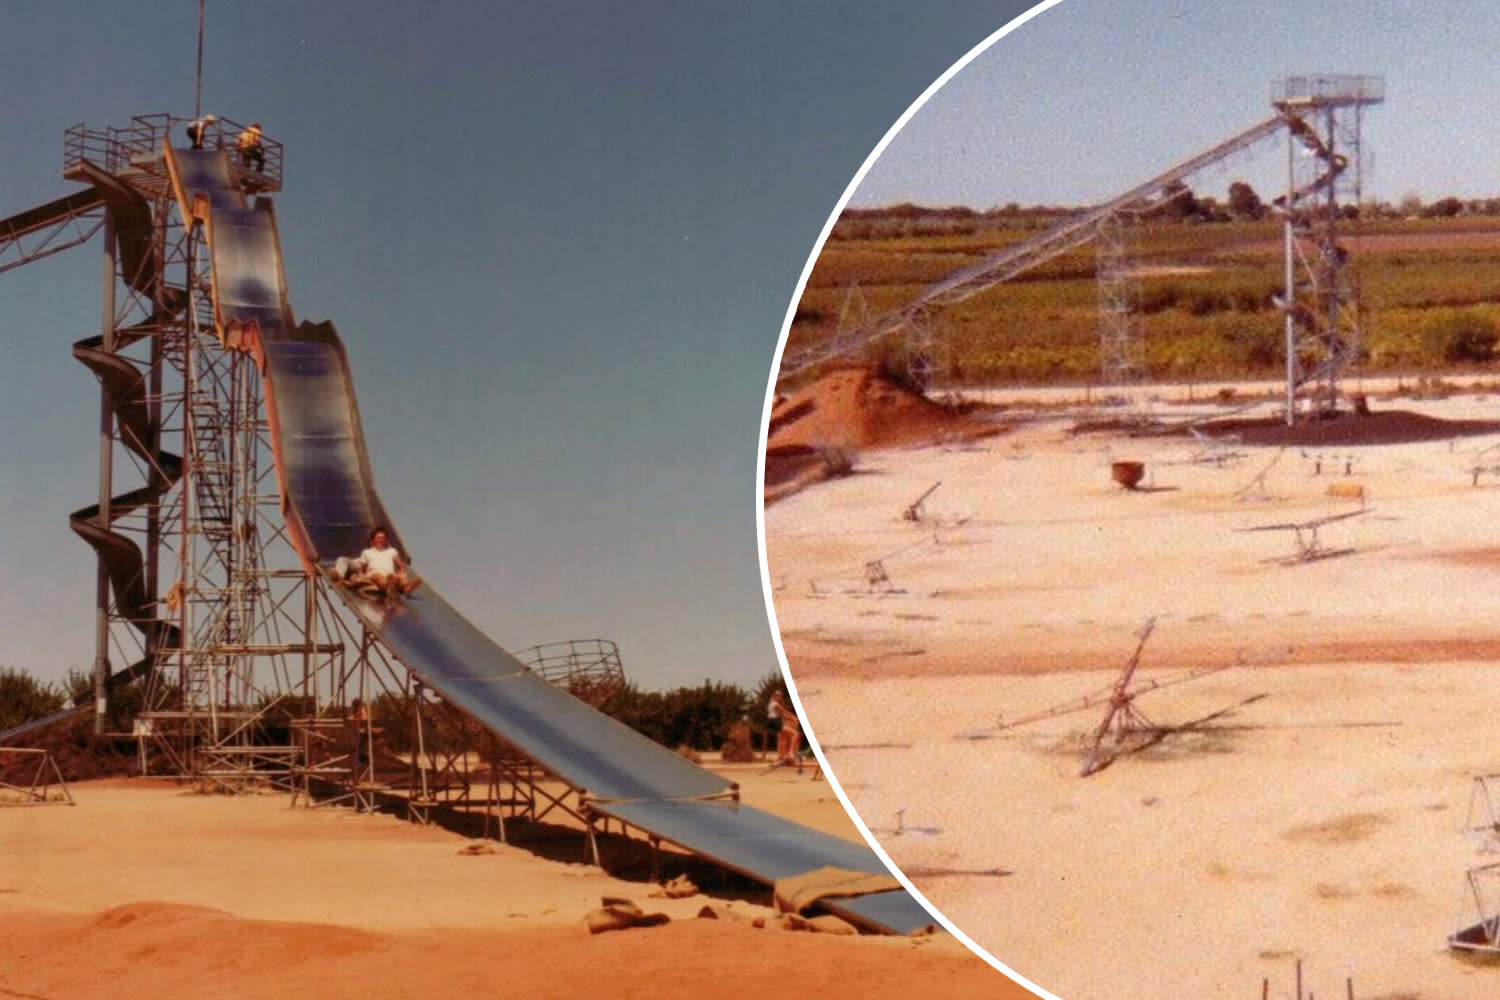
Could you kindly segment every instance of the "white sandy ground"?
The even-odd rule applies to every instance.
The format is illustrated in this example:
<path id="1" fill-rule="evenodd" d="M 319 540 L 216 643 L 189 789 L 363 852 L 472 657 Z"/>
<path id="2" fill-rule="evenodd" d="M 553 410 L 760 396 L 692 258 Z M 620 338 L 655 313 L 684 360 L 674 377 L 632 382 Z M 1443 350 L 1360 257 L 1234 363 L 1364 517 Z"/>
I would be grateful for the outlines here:
<path id="1" fill-rule="evenodd" d="M 933 903 L 1001 962 L 1067 1000 L 1259 997 L 1263 977 L 1288 997 L 1297 958 L 1315 995 L 1342 997 L 1349 978 L 1359 1000 L 1462 1000 L 1500 997 L 1500 969 L 1452 957 L 1444 937 L 1478 918 L 1465 903 L 1466 869 L 1497 860 L 1482 838 L 1462 833 L 1474 777 L 1500 770 L 1500 480 L 1489 474 L 1471 486 L 1474 457 L 1497 438 L 1359 448 L 1251 449 L 1228 465 L 1192 464 L 1193 441 L 1066 435 L 1060 422 L 1042 422 L 966 451 L 935 447 L 865 454 L 855 476 L 811 489 L 766 510 L 768 572 L 790 668 L 813 730 L 854 807 Z M 1257 661 L 1140 697 L 1139 709 L 1163 725 L 1216 717 L 1082 779 L 1078 743 L 1103 715 L 1103 706 L 1001 732 L 997 724 L 1106 688 L 1130 656 L 1143 622 L 1157 618 L 1141 662 L 1141 679 L 1175 677 L 1192 668 Z M 1319 541 L 1344 555 L 1285 566 L 1296 549 L 1290 532 L 1242 530 L 1361 509 L 1359 501 L 1327 495 L 1331 482 L 1363 485 L 1367 513 L 1322 527 Z M 1378 403 L 1449 418 L 1496 417 L 1500 404 L 1473 396 L 1447 401 Z M 1109 480 L 1111 460 L 1145 460 L 1148 490 L 1127 493 Z M 939 480 L 918 524 L 901 519 L 902 508 Z M 865 564 L 879 559 L 890 584 L 870 587 Z M 987 871 L 1001 867 L 1013 875 L 921 875 L 922 870 Z"/>

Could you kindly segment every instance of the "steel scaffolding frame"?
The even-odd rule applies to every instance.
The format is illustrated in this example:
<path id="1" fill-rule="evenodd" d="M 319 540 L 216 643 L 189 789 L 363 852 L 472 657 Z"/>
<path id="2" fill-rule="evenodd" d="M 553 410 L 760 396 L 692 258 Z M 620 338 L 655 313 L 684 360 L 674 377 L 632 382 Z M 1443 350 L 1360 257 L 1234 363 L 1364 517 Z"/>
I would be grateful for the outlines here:
<path id="1" fill-rule="evenodd" d="M 211 262 L 198 224 L 181 218 L 162 150 L 184 118 L 147 114 L 118 129 L 69 128 L 64 138 L 64 175 L 92 187 L 0 222 L 0 265 L 17 266 L 104 233 L 101 332 L 73 348 L 101 381 L 99 503 L 74 514 L 74 528 L 97 549 L 95 728 L 104 731 L 110 688 L 138 680 L 141 699 L 134 730 L 142 771 L 232 791 L 269 783 L 292 792 L 294 804 L 346 803 L 370 810 L 399 799 L 412 819 L 427 822 L 439 808 L 483 810 L 484 826 L 504 839 L 507 818 L 540 819 L 557 808 L 588 824 L 584 804 L 570 804 L 538 765 L 452 708 L 425 695 L 423 685 L 334 594 L 330 583 L 303 567 L 288 539 L 260 373 L 250 355 L 223 345 L 213 311 Z M 596 705 L 626 685 L 615 643 L 595 638 L 537 646 L 523 654 L 533 671 Z M 380 752 L 368 711 L 362 724 L 349 723 L 354 700 L 370 707 L 382 694 L 403 698 L 414 749 L 402 759 Z M 249 193 L 280 190 L 282 145 L 267 138 L 265 170 L 234 169 Z"/>
<path id="2" fill-rule="evenodd" d="M 1273 203 L 1283 217 L 1284 247 L 1283 289 L 1278 301 L 1285 318 L 1286 422 L 1296 422 L 1299 393 L 1309 400 L 1311 416 L 1317 417 L 1337 410 L 1342 373 L 1360 356 L 1362 319 L 1356 271 L 1342 238 L 1346 228 L 1358 233 L 1364 154 L 1362 134 L 1364 108 L 1384 101 L 1384 83 L 1378 76 L 1290 76 L 1274 85 L 1272 103 L 1288 122 L 1286 193 Z"/>
<path id="3" fill-rule="evenodd" d="M 9 267 L 35 260 L 104 232 L 101 334 L 77 344 L 73 352 L 99 376 L 101 387 L 99 504 L 74 514 L 74 527 L 100 552 L 96 607 L 96 731 L 107 726 L 106 695 L 112 682 L 141 679 L 142 701 L 134 732 L 145 768 L 148 746 L 158 751 L 168 773 L 233 787 L 262 779 L 290 785 L 296 747 L 266 741 L 267 714 L 296 695 L 315 713 L 342 706 L 351 675 L 343 666 L 343 638 L 349 631 L 320 582 L 304 573 L 285 538 L 259 376 L 250 357 L 221 345 L 213 316 L 209 264 L 198 232 L 178 216 L 161 150 L 185 118 L 155 114 L 135 117 L 123 128 L 70 127 L 64 134 L 63 174 L 94 187 L 7 220 L 0 256 Z M 284 160 L 281 143 L 265 138 L 265 169 L 239 171 L 246 191 L 279 191 Z M 218 142 L 239 126 L 221 122 Z"/>
<path id="4" fill-rule="evenodd" d="M 1135 213 L 1120 212 L 1108 216 L 1099 222 L 1096 245 L 1096 285 L 1099 314 L 1099 349 L 1101 382 L 1107 394 L 1103 401 L 1107 405 L 1127 405 L 1137 401 L 1138 391 L 1147 374 L 1144 346 L 1140 337 L 1139 284 L 1133 272 L 1131 241 L 1137 219 Z"/>

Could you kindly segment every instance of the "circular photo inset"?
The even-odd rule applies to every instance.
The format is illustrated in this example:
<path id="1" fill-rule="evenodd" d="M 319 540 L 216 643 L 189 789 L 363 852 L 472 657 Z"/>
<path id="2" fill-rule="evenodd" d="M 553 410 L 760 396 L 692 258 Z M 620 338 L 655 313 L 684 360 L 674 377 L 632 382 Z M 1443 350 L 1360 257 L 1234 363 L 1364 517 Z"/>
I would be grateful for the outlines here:
<path id="1" fill-rule="evenodd" d="M 830 779 L 878 846 L 953 929 L 1023 981 L 1066 1000 L 1166 997 L 1500 997 L 1500 807 L 1497 572 L 1500 568 L 1500 194 L 1491 129 L 1475 126 L 1475 109 L 1490 108 L 1500 17 L 1476 1 L 1431 7 L 1338 3 L 1051 3 L 961 64 L 896 126 L 854 179 L 808 263 L 790 308 L 764 414 L 762 542 L 766 591 L 794 695 Z"/>

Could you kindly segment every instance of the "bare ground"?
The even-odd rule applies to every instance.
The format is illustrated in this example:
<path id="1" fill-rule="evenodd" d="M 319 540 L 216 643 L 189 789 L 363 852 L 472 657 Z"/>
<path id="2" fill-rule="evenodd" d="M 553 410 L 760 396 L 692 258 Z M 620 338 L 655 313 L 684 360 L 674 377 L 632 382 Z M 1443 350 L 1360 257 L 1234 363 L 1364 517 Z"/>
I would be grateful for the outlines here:
<path id="1" fill-rule="evenodd" d="M 798 694 L 835 777 L 868 826 L 938 908 L 1003 964 L 1066 999 L 1258 996 L 1262 980 L 1287 986 L 1299 958 L 1317 995 L 1341 995 L 1350 979 L 1359 998 L 1476 999 L 1500 995 L 1500 970 L 1452 957 L 1444 938 L 1476 914 L 1463 908 L 1466 868 L 1491 861 L 1494 845 L 1462 831 L 1475 775 L 1500 771 L 1492 724 L 1500 710 L 1500 621 L 1495 614 L 1500 489 L 1485 454 L 1494 433 L 1393 436 L 1362 444 L 1341 440 L 1272 444 L 1070 433 L 1068 422 L 1025 424 L 1005 438 L 963 445 L 866 451 L 852 476 L 809 489 L 766 510 L 766 548 L 777 621 Z M 1140 696 L 1137 707 L 1157 728 L 1146 746 L 1081 779 L 1082 750 L 1105 712 L 1102 702 L 1072 713 L 1056 712 L 1082 696 L 1107 692 L 1153 617 L 1138 676 L 1153 685 L 1208 666 L 1227 669 Z M 1471 397 L 1410 405 L 1419 422 L 1493 420 L 1492 401 Z M 1125 458 L 1147 464 L 1141 490 L 1123 490 L 1110 479 L 1111 463 Z M 1318 559 L 1298 560 L 1297 531 L 1317 522 Z M 917 523 L 900 515 L 916 495 L 940 480 Z M 1035 713 L 1045 717 L 1012 729 L 1005 724 Z"/>

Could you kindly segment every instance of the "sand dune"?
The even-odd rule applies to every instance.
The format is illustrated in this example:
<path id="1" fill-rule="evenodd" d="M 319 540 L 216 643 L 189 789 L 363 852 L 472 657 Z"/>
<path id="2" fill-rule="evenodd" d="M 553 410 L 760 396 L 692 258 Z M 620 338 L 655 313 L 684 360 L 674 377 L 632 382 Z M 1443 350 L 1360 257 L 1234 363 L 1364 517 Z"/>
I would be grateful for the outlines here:
<path id="1" fill-rule="evenodd" d="M 630 877 L 614 877 L 582 863 L 577 831 L 559 828 L 516 830 L 526 847 L 472 841 L 444 829 L 339 809 L 293 809 L 280 793 L 222 797 L 137 778 L 70 785 L 78 805 L 0 809 L 0 995 L 49 998 L 282 996 L 391 998 L 466 995 L 652 998 L 771 994 L 792 983 L 813 995 L 892 998 L 928 992 L 959 997 L 1029 996 L 946 934 L 924 939 L 854 938 L 758 929 L 735 922 L 694 919 L 705 903 L 750 917 L 771 915 L 768 893 L 677 857 L 663 872 L 689 871 L 705 890 L 684 899 L 661 899 L 618 841 L 607 845 Z M 858 836 L 826 782 L 752 766 L 734 772 L 752 802 L 840 835 Z M 590 935 L 582 921 L 605 895 L 626 896 L 673 919 L 664 926 Z"/>

